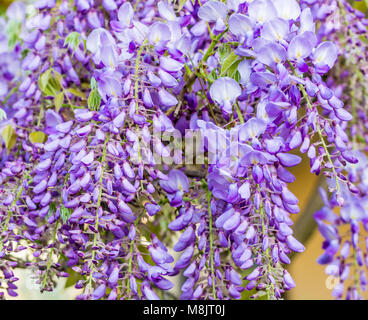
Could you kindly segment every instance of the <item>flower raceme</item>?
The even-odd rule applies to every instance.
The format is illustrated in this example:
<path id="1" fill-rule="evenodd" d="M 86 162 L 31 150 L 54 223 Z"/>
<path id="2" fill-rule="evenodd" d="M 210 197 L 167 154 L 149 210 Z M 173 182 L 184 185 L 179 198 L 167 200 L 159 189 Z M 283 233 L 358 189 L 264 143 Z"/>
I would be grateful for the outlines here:
<path id="1" fill-rule="evenodd" d="M 300 153 L 309 159 L 311 173 L 325 175 L 329 182 L 328 194 L 322 193 L 325 206 L 315 216 L 324 241 L 325 252 L 318 262 L 328 265 L 328 273 L 342 279 L 333 294 L 337 297 L 359 298 L 367 285 L 359 224 L 367 225 L 364 203 L 366 193 L 364 144 L 366 137 L 365 86 L 355 84 L 365 81 L 365 62 L 367 52 L 360 36 L 366 36 L 366 19 L 344 0 L 322 0 L 186 1 L 174 2 L 160 1 L 84 0 L 68 1 L 39 0 L 30 8 L 15 1 L 0 20 L 0 117 L 2 143 L 0 163 L 1 233 L 0 246 L 2 286 L 9 296 L 15 296 L 17 287 L 13 269 L 18 266 L 35 268 L 40 290 L 52 290 L 58 277 L 74 277 L 73 285 L 80 290 L 77 299 L 168 299 L 174 284 L 171 277 L 180 274 L 183 278 L 180 299 L 240 299 L 246 289 L 255 298 L 282 299 L 284 292 L 296 286 L 286 267 L 291 263 L 290 252 L 304 252 L 304 247 L 293 233 L 291 215 L 299 212 L 298 200 L 288 186 L 296 179 L 288 169 L 301 163 Z M 351 224 L 351 239 L 343 240 L 338 231 L 341 224 Z M 26 250 L 33 256 L 25 261 L 17 260 L 13 253 Z M 351 268 L 356 280 L 345 291 L 344 284 Z M 340 39 L 346 32 L 359 50 Z M 333 19 L 343 19 L 339 27 L 330 27 Z M 334 207 L 341 207 L 339 217 L 332 213 Z M 349 98 L 351 87 L 358 93 Z M 353 56 L 356 65 L 348 65 Z"/>

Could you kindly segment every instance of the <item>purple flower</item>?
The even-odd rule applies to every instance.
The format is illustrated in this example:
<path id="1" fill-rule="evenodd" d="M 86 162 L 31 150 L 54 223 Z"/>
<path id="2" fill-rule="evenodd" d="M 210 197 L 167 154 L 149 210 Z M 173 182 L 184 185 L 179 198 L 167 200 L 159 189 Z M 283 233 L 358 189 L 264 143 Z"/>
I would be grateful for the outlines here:
<path id="1" fill-rule="evenodd" d="M 287 238 L 286 242 L 289 248 L 290 249 L 296 252 L 303 252 L 305 249 L 303 245 L 291 235 L 290 234 Z"/>
<path id="2" fill-rule="evenodd" d="M 216 23 L 220 20 L 224 21 L 226 17 L 227 13 L 227 8 L 225 4 L 219 1 L 210 0 L 201 6 L 198 11 L 198 17 L 203 20 L 207 22 L 216 22 Z"/>
<path id="3" fill-rule="evenodd" d="M 160 181 L 160 185 L 166 192 L 170 193 L 174 193 L 178 191 L 188 192 L 189 190 L 189 182 L 187 177 L 182 171 L 178 170 L 171 170 L 168 175 L 168 180 L 162 180 Z"/>
<path id="4" fill-rule="evenodd" d="M 316 43 L 316 37 L 314 33 L 310 32 L 307 31 L 302 34 L 297 36 L 292 39 L 289 45 L 288 50 L 288 58 L 291 60 L 295 61 L 299 61 L 303 60 L 309 56 L 311 54 L 314 47 Z"/>
<path id="5" fill-rule="evenodd" d="M 161 17 L 166 20 L 171 21 L 175 21 L 177 20 L 177 16 L 176 16 L 174 11 L 172 7 L 165 1 L 159 1 L 157 5 L 158 11 Z"/>
<path id="6" fill-rule="evenodd" d="M 12 2 L 7 9 L 6 13 L 8 18 L 11 20 L 19 22 L 21 22 L 25 19 L 26 13 L 26 6 L 23 2 L 17 1 L 13 2 Z"/>
<path id="7" fill-rule="evenodd" d="M 302 160 L 299 156 L 291 154 L 282 153 L 278 153 L 277 156 L 280 161 L 281 164 L 286 167 L 290 167 L 298 165 L 301 161 Z"/>
<path id="8" fill-rule="evenodd" d="M 272 1 L 268 0 L 255 0 L 250 3 L 248 9 L 248 13 L 250 17 L 254 19 L 258 22 L 262 24 L 274 18 L 276 18 L 277 14 L 277 11 Z"/>
<path id="9" fill-rule="evenodd" d="M 300 15 L 301 11 L 300 7 L 297 1 L 295 0 L 274 0 L 273 3 L 277 11 L 279 17 L 286 20 L 297 20 Z"/>
<path id="10" fill-rule="evenodd" d="M 287 56 L 286 49 L 285 51 L 284 47 L 276 43 L 270 43 L 258 48 L 257 49 L 257 59 L 264 64 L 269 66 L 271 67 L 275 67 L 276 65 L 285 61 Z"/>
<path id="11" fill-rule="evenodd" d="M 150 28 L 148 35 L 148 39 L 151 44 L 159 47 L 163 47 L 164 46 L 170 41 L 171 37 L 171 32 L 169 28 L 166 24 L 159 22 L 155 22 Z"/>
<path id="12" fill-rule="evenodd" d="M 134 16 L 134 13 L 133 8 L 130 3 L 131 2 L 126 2 L 122 5 L 121 5 L 118 11 L 118 17 L 120 22 L 122 26 L 126 28 L 130 28 L 134 25 L 132 25 L 132 20 Z"/>
<path id="13" fill-rule="evenodd" d="M 141 286 L 141 289 L 142 293 L 147 300 L 160 300 L 156 293 L 154 292 L 147 281 L 144 281 Z"/>
<path id="14" fill-rule="evenodd" d="M 239 140 L 242 142 L 246 142 L 253 139 L 258 137 L 263 134 L 266 130 L 267 126 L 267 124 L 264 120 L 256 118 L 252 118 L 239 128 Z"/>
<path id="15" fill-rule="evenodd" d="M 290 31 L 289 29 L 290 29 L 288 22 L 282 19 L 278 18 L 267 21 L 263 26 L 263 27 L 261 31 L 261 37 L 266 40 L 273 41 L 280 41 L 285 40 L 288 35 Z"/>
<path id="16" fill-rule="evenodd" d="M 102 3 L 103 6 L 106 10 L 111 11 L 116 10 L 117 8 L 117 4 L 116 6 L 115 0 L 103 0 Z"/>
<path id="17" fill-rule="evenodd" d="M 291 214 L 299 213 L 299 202 L 288 186 L 296 179 L 286 168 L 300 164 L 302 158 L 290 152 L 297 148 L 309 158 L 311 172 L 328 178 L 328 193 L 321 191 L 324 206 L 314 216 L 323 239 L 323 252 L 316 262 L 326 265 L 326 273 L 341 280 L 332 293 L 336 298 L 359 299 L 367 284 L 364 230 L 368 230 L 367 206 L 368 202 L 368 161 L 364 153 L 368 132 L 366 106 L 367 69 L 365 65 L 367 22 L 364 15 L 345 1 L 301 0 L 280 0 L 178 1 L 175 5 L 165 0 L 138 2 L 107 0 L 77 0 L 74 7 L 68 1 L 36 0 L 36 15 L 26 15 L 26 6 L 20 2 L 11 3 L 0 23 L 0 119 L 1 147 L 0 166 L 1 276 L 5 285 L 0 294 L 16 295 L 15 262 L 6 258 L 25 249 L 32 250 L 32 266 L 37 267 L 42 290 L 51 291 L 56 277 L 67 277 L 65 265 L 82 276 L 75 287 L 84 291 L 77 299 L 157 299 L 174 286 L 169 278 L 182 272 L 186 278 L 181 288 L 181 299 L 239 299 L 244 289 L 257 291 L 254 298 L 264 295 L 271 299 L 279 299 L 285 291 L 296 286 L 283 264 L 290 264 L 290 251 L 302 252 L 305 248 L 293 235 Z M 152 151 L 169 160 L 172 141 L 162 141 L 159 134 L 186 133 L 189 128 L 201 134 L 192 143 L 201 154 L 193 158 L 200 163 L 180 165 L 184 157 L 182 147 L 174 152 L 175 165 L 158 164 Z M 168 229 L 181 232 L 172 246 Z M 243 283 L 239 272 L 250 269 Z M 172 258 L 169 249 L 182 253 Z"/>
<path id="18" fill-rule="evenodd" d="M 313 53 L 313 60 L 318 72 L 323 73 L 325 73 L 331 69 L 335 63 L 337 59 L 337 48 L 335 44 L 331 42 L 327 41 L 322 43 L 317 47 Z"/>
<path id="19" fill-rule="evenodd" d="M 93 293 L 93 299 L 97 300 L 102 298 L 105 294 L 106 290 L 106 285 L 104 284 L 102 284 L 96 288 Z"/>
<path id="20" fill-rule="evenodd" d="M 160 67 L 165 70 L 169 72 L 176 72 L 180 71 L 183 67 L 183 63 L 180 62 L 171 58 L 163 56 L 164 57 L 160 57 Z"/>
<path id="21" fill-rule="evenodd" d="M 178 101 L 175 96 L 174 96 L 170 93 L 164 89 L 160 89 L 158 93 L 161 104 L 166 107 L 169 107 L 177 105 Z"/>
<path id="22" fill-rule="evenodd" d="M 102 51 L 103 46 L 107 45 L 111 46 L 115 46 L 115 41 L 110 32 L 105 29 L 101 28 L 97 28 L 92 31 L 88 36 L 86 42 L 86 46 L 88 50 L 94 54 L 94 59 L 96 63 L 100 63 L 101 61 Z"/>
<path id="23" fill-rule="evenodd" d="M 219 104 L 223 108 L 224 112 L 228 113 L 232 113 L 232 107 L 236 100 L 241 94 L 241 89 L 238 83 L 234 80 L 228 77 L 223 77 L 218 79 L 214 82 L 210 88 L 210 94 L 211 98 Z"/>
<path id="24" fill-rule="evenodd" d="M 238 13 L 234 13 L 234 14 L 230 16 L 228 23 L 229 25 L 229 29 L 231 33 L 238 37 L 244 37 L 249 38 L 253 35 L 254 29 L 254 22 L 248 17 L 242 14 Z"/>

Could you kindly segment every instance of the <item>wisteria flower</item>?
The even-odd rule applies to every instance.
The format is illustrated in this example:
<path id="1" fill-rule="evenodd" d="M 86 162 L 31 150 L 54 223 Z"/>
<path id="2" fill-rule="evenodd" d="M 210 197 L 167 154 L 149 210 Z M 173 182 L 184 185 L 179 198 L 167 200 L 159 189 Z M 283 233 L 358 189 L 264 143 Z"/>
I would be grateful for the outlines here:
<path id="1" fill-rule="evenodd" d="M 236 100 L 241 94 L 241 89 L 238 83 L 234 80 L 228 77 L 224 77 L 218 79 L 214 82 L 210 88 L 210 92 L 211 98 L 219 104 L 222 108 L 224 112 L 228 113 L 232 113 L 232 108 Z"/>

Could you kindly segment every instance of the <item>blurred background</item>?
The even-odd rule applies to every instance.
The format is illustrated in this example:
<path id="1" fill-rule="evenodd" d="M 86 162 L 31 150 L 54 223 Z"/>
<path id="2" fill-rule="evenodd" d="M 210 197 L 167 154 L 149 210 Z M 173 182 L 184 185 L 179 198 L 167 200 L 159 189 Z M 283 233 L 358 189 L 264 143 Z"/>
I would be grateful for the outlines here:
<path id="1" fill-rule="evenodd" d="M 323 253 L 322 246 L 323 239 L 317 230 L 316 225 L 312 217 L 312 213 L 320 208 L 322 205 L 318 192 L 318 186 L 322 183 L 322 179 L 310 173 L 309 160 L 304 158 L 302 163 L 297 167 L 291 170 L 296 177 L 296 181 L 290 186 L 290 190 L 299 198 L 301 211 L 299 214 L 293 216 L 295 224 L 296 237 L 303 242 L 306 248 L 305 252 L 294 256 L 289 269 L 296 283 L 296 287 L 287 294 L 285 298 L 292 300 L 298 299 L 309 300 L 328 300 L 332 299 L 331 292 L 331 281 L 324 272 L 324 267 L 316 263 L 317 258 Z M 66 279 L 61 279 L 58 284 L 54 292 L 41 294 L 33 278 L 33 270 L 30 269 L 24 270 L 17 269 L 16 275 L 21 279 L 17 283 L 20 289 L 18 292 L 20 296 L 10 299 L 73 299 L 79 292 L 68 284 Z M 366 4 L 368 1 L 352 1 L 355 7 L 365 12 L 367 9 Z M 0 15 L 4 14 L 11 0 L 0 0 Z"/>
<path id="2" fill-rule="evenodd" d="M 0 0 L 0 14 L 3 14 L 5 11 L 7 7 L 12 1 L 10 0 Z"/>

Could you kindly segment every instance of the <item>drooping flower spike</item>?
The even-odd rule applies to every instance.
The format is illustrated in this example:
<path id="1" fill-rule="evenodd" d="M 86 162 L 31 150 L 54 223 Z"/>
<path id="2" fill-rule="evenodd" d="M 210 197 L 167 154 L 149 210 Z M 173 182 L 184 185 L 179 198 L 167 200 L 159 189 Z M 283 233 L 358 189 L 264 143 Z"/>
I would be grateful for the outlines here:
<path id="1" fill-rule="evenodd" d="M 332 293 L 336 298 L 360 299 L 367 283 L 364 267 L 367 262 L 362 229 L 367 228 L 366 197 L 367 192 L 365 147 L 366 139 L 366 74 L 367 48 L 361 38 L 367 35 L 367 22 L 362 13 L 354 9 L 344 0 L 318 0 L 188 1 L 177 3 L 160 0 L 126 2 L 121 0 L 90 1 L 60 2 L 39 0 L 31 11 L 21 2 L 13 2 L 0 22 L 0 120 L 1 146 L 0 156 L 1 284 L 8 296 L 16 296 L 16 278 L 13 271 L 18 262 L 35 270 L 41 290 L 53 290 L 55 278 L 74 276 L 76 288 L 82 290 L 77 299 L 166 299 L 174 285 L 170 277 L 180 274 L 185 279 L 181 288 L 181 299 L 240 299 L 244 290 L 252 291 L 252 298 L 282 299 L 284 292 L 297 286 L 287 270 L 291 251 L 303 253 L 304 247 L 293 233 L 291 215 L 299 212 L 299 201 L 288 187 L 295 179 L 288 169 L 301 163 L 300 152 L 309 158 L 311 173 L 326 175 L 329 182 L 328 193 L 322 192 L 324 207 L 315 214 L 319 229 L 325 240 L 319 263 L 328 265 L 325 272 L 341 280 Z M 33 257 L 28 261 L 15 261 L 10 255 L 26 249 Z M 350 225 L 350 232 L 346 238 L 338 232 L 343 225 Z M 175 259 L 168 248 L 180 253 Z"/>

